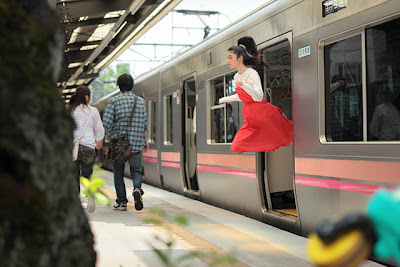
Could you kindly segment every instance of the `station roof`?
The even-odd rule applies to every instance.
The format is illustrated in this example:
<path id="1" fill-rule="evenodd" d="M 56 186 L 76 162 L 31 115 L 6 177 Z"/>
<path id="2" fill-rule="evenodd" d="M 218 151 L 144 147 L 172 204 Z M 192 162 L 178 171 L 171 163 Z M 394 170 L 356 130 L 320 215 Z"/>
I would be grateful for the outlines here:
<path id="1" fill-rule="evenodd" d="M 57 85 L 66 101 L 69 102 L 69 98 L 73 93 L 78 85 L 88 85 L 99 76 L 99 71 L 103 69 L 115 59 L 178 4 L 182 0 L 48 0 L 49 4 L 52 5 L 61 22 L 65 29 L 65 42 L 64 67 L 59 79 Z"/>

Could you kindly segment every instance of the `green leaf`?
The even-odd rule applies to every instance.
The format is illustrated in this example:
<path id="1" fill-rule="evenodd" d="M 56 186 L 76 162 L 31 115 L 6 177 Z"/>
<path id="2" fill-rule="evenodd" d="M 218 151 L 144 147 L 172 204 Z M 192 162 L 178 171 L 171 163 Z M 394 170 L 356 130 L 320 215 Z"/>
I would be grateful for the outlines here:
<path id="1" fill-rule="evenodd" d="M 82 176 L 81 175 L 80 179 L 82 183 L 85 188 L 89 187 L 90 182 L 89 179 L 86 178 Z"/>
<path id="2" fill-rule="evenodd" d="M 182 215 L 179 215 L 175 217 L 174 220 L 174 221 L 183 226 L 187 226 L 189 223 L 188 219 L 186 219 L 188 218 Z"/>
<path id="3" fill-rule="evenodd" d="M 179 257 L 178 260 L 180 262 L 190 259 L 194 258 L 199 257 L 204 254 L 200 253 L 202 252 L 196 251 L 191 251 Z"/>
<path id="4" fill-rule="evenodd" d="M 146 218 L 142 219 L 148 224 L 161 225 L 162 225 L 162 224 L 161 220 L 160 220 L 153 218 Z"/>
<path id="5" fill-rule="evenodd" d="M 160 216 L 165 216 L 166 214 L 164 210 L 157 208 L 153 208 L 149 210 L 149 212 Z"/>
<path id="6" fill-rule="evenodd" d="M 84 177 L 80 177 L 80 179 L 84 188 L 84 190 L 82 190 L 82 194 L 86 195 L 88 197 L 92 198 L 101 204 L 106 205 L 110 205 L 110 201 L 108 197 L 99 189 L 105 185 L 105 183 L 103 179 L 97 176 L 98 172 L 90 176 L 90 180 Z M 99 166 L 101 165 L 96 165 L 96 169 Z"/>
<path id="7" fill-rule="evenodd" d="M 83 191 L 83 193 L 86 197 L 90 197 L 94 198 L 94 193 L 91 191 L 86 189 L 86 190 Z"/>
<path id="8" fill-rule="evenodd" d="M 229 253 L 230 254 L 219 255 L 215 252 L 216 253 L 212 253 L 213 261 L 213 265 L 231 265 L 236 263 L 237 262 L 237 258 L 233 255 Z"/>
<path id="9" fill-rule="evenodd" d="M 102 164 L 100 163 L 98 164 L 93 165 L 93 172 L 98 172 L 96 171 L 101 170 Z"/>
<path id="10" fill-rule="evenodd" d="M 105 183 L 101 178 L 95 177 L 91 177 L 89 188 L 94 191 L 101 187 L 105 185 Z"/>
<path id="11" fill-rule="evenodd" d="M 101 192 L 96 192 L 94 195 L 94 199 L 99 203 L 105 205 L 110 205 L 110 201 L 108 197 Z"/>
<path id="12" fill-rule="evenodd" d="M 169 266 L 169 263 L 170 261 L 166 253 L 163 253 L 162 251 L 155 248 L 153 248 L 153 250 L 159 257 L 166 266 Z"/>

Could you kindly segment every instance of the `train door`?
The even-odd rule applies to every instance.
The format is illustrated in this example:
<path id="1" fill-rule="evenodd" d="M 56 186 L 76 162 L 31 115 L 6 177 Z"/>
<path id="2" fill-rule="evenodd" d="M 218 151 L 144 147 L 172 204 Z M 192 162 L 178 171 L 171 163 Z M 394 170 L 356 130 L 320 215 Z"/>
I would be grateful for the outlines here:
<path id="1" fill-rule="evenodd" d="M 185 194 L 194 197 L 198 195 L 199 188 L 197 178 L 197 159 L 196 136 L 196 87 L 195 78 L 191 76 L 191 78 L 184 80 L 182 84 L 182 101 L 181 105 L 182 109 L 182 117 L 181 121 L 182 137 L 181 160 L 181 171 Z"/>
<path id="2" fill-rule="evenodd" d="M 147 103 L 148 127 L 148 138 L 149 150 L 143 154 L 143 164 L 145 172 L 143 182 L 159 187 L 163 186 L 160 178 L 160 170 L 159 149 L 160 151 L 159 133 L 160 129 L 159 128 L 160 123 L 159 120 L 159 112 L 160 106 L 158 102 L 158 92 L 154 93 L 149 93 L 146 97 Z M 125 171 L 129 171 L 129 169 Z"/>
<path id="3" fill-rule="evenodd" d="M 259 176 L 261 180 L 261 185 L 263 204 L 265 211 L 272 212 L 280 216 L 283 214 L 291 216 L 297 217 L 297 211 L 294 190 L 294 163 L 293 142 L 288 146 L 279 148 L 273 152 L 261 153 L 260 157 L 261 173 Z M 291 72 L 292 63 L 291 52 L 291 34 L 287 34 L 270 42 L 262 51 L 262 55 L 263 61 L 267 63 L 270 69 L 264 73 L 263 82 L 265 92 L 266 100 L 281 108 L 284 115 L 290 120 L 292 120 L 292 95 Z"/>

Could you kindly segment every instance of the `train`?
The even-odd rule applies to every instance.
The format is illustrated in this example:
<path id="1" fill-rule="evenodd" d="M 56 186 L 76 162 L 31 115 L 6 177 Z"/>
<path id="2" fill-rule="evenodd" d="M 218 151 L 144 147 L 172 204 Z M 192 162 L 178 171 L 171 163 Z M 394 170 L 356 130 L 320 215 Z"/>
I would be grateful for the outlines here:
<path id="1" fill-rule="evenodd" d="M 149 150 L 143 154 L 144 183 L 183 195 L 260 221 L 305 237 L 327 219 L 343 216 L 348 213 L 364 211 L 371 196 L 381 188 L 396 188 L 400 182 L 400 141 L 396 137 L 380 139 L 372 128 L 380 107 L 393 102 L 400 92 L 400 0 L 367 0 L 359 1 L 337 0 L 271 0 L 241 19 L 201 41 L 162 65 L 136 78 L 133 93 L 142 97 L 146 102 L 149 130 Z M 239 154 L 229 151 L 236 130 L 240 128 L 244 118 L 242 112 L 243 102 L 218 104 L 218 98 L 235 93 L 234 71 L 227 66 L 226 51 L 244 36 L 252 36 L 264 60 L 270 68 L 263 73 L 262 81 L 266 100 L 282 109 L 283 114 L 293 122 L 293 142 L 272 152 L 248 152 Z M 120 93 L 116 91 L 93 104 L 102 114 L 110 98 Z M 100 155 L 105 168 L 112 166 L 106 155 Z M 400 124 L 394 123 L 393 128 Z"/>

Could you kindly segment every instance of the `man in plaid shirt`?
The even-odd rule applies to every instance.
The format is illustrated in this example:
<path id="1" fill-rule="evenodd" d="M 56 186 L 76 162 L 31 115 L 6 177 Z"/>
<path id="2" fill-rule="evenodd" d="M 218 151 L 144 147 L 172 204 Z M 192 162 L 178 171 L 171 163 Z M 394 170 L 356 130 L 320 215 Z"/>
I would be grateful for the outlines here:
<path id="1" fill-rule="evenodd" d="M 121 94 L 112 98 L 108 103 L 103 118 L 103 124 L 105 131 L 109 133 L 109 137 L 112 139 L 116 138 L 124 134 L 128 134 L 131 149 L 131 153 L 128 159 L 134 189 L 132 194 L 134 198 L 136 211 L 143 209 L 143 203 L 142 199 L 143 191 L 141 188 L 142 182 L 142 151 L 145 152 L 148 150 L 148 135 L 147 114 L 144 100 L 140 97 L 136 96 L 131 92 L 134 85 L 134 79 L 128 74 L 124 74 L 118 77 L 117 84 L 120 88 Z M 127 205 L 126 190 L 124 180 L 124 172 L 125 164 L 118 164 L 114 161 L 113 165 L 114 177 L 114 181 L 117 197 L 116 202 L 113 207 L 116 210 L 127 211 Z M 131 126 L 129 121 L 133 108 L 135 97 L 137 97 L 137 102 L 132 121 Z"/>
<path id="2" fill-rule="evenodd" d="M 352 130 L 352 122 L 350 116 L 350 95 L 348 91 L 347 85 L 344 77 L 340 75 L 336 75 L 332 77 L 332 82 L 330 86 L 331 95 L 330 96 L 331 114 L 330 123 L 331 135 L 332 141 L 347 141 L 356 140 L 354 134 Z"/>

